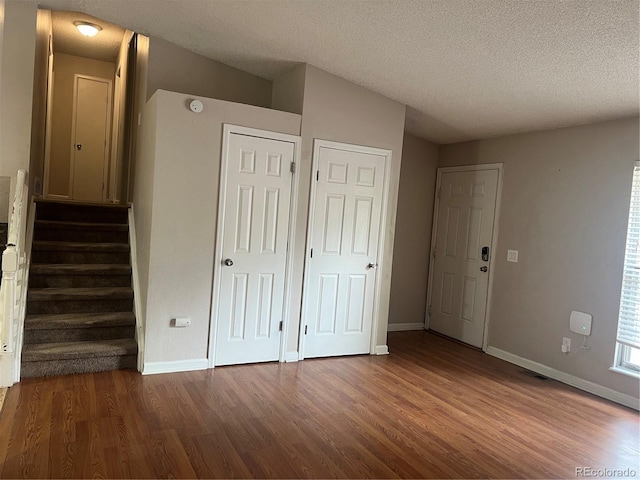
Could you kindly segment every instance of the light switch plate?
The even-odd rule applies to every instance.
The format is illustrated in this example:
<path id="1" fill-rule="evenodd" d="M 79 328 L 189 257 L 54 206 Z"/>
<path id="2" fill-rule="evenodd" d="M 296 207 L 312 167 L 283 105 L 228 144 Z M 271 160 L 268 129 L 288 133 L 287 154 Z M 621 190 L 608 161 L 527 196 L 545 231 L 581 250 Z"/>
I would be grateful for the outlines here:
<path id="1" fill-rule="evenodd" d="M 510 262 L 517 263 L 518 261 L 518 254 L 519 254 L 518 250 L 508 250 L 507 255 L 507 261 Z"/>

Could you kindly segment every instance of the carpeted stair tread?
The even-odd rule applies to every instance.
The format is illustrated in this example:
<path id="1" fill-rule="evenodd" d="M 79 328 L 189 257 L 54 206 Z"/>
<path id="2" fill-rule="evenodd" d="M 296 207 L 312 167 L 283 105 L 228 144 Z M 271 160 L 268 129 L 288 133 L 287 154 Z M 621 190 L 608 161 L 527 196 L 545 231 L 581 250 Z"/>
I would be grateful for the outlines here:
<path id="1" fill-rule="evenodd" d="M 31 344 L 23 346 L 22 357 L 22 362 L 46 361 L 115 356 L 132 355 L 137 353 L 137 345 L 135 340 L 131 338 L 119 339 L 97 341 L 54 343 Z"/>
<path id="2" fill-rule="evenodd" d="M 130 275 L 132 270 L 130 265 L 120 264 L 33 264 L 30 269 L 30 275 Z"/>
<path id="3" fill-rule="evenodd" d="M 109 300 L 128 299 L 133 298 L 133 290 L 129 287 L 98 287 L 94 288 L 34 288 L 28 290 L 27 302 L 34 301 L 67 301 L 90 300 Z"/>
<path id="4" fill-rule="evenodd" d="M 48 361 L 44 360 L 40 361 L 28 361 L 22 362 L 21 371 L 21 378 L 29 378 L 56 375 L 65 375 L 126 369 L 135 370 L 137 363 L 137 354 L 130 355 L 104 356 L 66 359 L 59 359 Z"/>
<path id="5" fill-rule="evenodd" d="M 126 243 L 97 243 L 48 241 L 34 241 L 32 248 L 35 251 L 52 251 L 95 252 L 129 252 L 129 245 Z"/>
<path id="6" fill-rule="evenodd" d="M 131 312 L 109 312 L 105 313 L 89 313 L 67 314 L 41 315 L 30 315 L 25 317 L 25 330 L 73 329 L 78 328 L 99 328 L 129 326 L 135 326 L 135 315 Z"/>
<path id="7" fill-rule="evenodd" d="M 128 206 L 122 205 L 88 204 L 81 204 L 74 202 L 70 202 L 48 201 L 40 199 L 36 201 L 37 205 L 36 212 L 36 220 L 70 221 L 75 222 L 98 223 L 111 223 L 128 224 Z"/>
<path id="8" fill-rule="evenodd" d="M 98 223 L 84 222 L 44 220 L 35 220 L 35 228 L 42 227 L 79 230 L 89 229 L 92 230 L 105 230 L 128 231 L 128 225 L 119 223 Z"/>
<path id="9" fill-rule="evenodd" d="M 22 355 L 21 374 L 22 378 L 137 368 L 136 322 L 134 312 L 134 293 L 132 287 L 132 272 L 129 243 L 129 217 L 128 206 L 36 200 L 36 214 L 27 299 Z"/>

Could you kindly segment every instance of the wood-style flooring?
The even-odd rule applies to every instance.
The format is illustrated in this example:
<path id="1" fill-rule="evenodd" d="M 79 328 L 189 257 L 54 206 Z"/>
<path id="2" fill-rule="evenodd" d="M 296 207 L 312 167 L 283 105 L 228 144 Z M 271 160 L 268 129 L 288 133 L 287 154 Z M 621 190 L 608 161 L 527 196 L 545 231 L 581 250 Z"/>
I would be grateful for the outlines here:
<path id="1" fill-rule="evenodd" d="M 425 332 L 389 333 L 390 356 L 364 356 L 307 360 L 298 363 L 249 365 L 186 373 L 144 376 L 130 370 L 25 380 L 9 390 L 0 419 L 0 478 L 131 478 L 169 477 L 266 478 L 574 478 L 578 467 L 634 469 L 639 478 L 639 413 L 551 380 L 540 380 L 523 374 L 521 369 L 475 350 Z"/>

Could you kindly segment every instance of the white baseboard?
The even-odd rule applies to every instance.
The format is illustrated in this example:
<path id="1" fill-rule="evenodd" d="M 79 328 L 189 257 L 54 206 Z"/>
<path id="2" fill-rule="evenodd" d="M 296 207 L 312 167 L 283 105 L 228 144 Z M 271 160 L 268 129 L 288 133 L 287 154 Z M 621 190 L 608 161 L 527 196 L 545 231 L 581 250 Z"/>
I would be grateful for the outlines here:
<path id="1" fill-rule="evenodd" d="M 389 323 L 387 329 L 388 332 L 401 331 L 411 331 L 424 330 L 425 328 L 424 323 Z"/>
<path id="2" fill-rule="evenodd" d="M 375 348 L 375 355 L 385 355 L 389 354 L 388 346 L 386 345 L 377 345 Z"/>
<path id="3" fill-rule="evenodd" d="M 536 362 L 490 346 L 486 348 L 486 353 L 490 355 L 564 383 L 577 388 L 636 410 L 640 410 L 640 399 L 583 379 Z"/>
<path id="4" fill-rule="evenodd" d="M 196 359 L 162 362 L 148 362 L 144 363 L 142 374 L 145 375 L 153 374 L 172 373 L 199 370 L 203 370 L 208 368 L 208 359 L 204 358 L 202 359 Z"/>
<path id="5" fill-rule="evenodd" d="M 294 352 L 286 352 L 284 358 L 284 362 L 297 362 L 299 359 L 299 355 L 297 351 L 292 351 Z"/>

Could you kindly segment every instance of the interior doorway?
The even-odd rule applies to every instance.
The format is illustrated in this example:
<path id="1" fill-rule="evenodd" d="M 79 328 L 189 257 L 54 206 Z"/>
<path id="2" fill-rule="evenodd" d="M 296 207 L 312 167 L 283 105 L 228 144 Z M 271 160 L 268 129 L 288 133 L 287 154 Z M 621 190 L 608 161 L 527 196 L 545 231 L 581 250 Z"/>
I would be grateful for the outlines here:
<path id="1" fill-rule="evenodd" d="M 379 301 L 381 261 L 384 248 L 384 233 L 391 152 L 387 150 L 315 139 L 314 146 L 312 187 L 309 214 L 308 247 L 305 271 L 303 309 L 299 347 L 300 359 L 305 358 L 374 353 Z"/>
<path id="2" fill-rule="evenodd" d="M 275 361 L 283 358 L 287 328 L 291 267 L 291 251 L 287 246 L 293 243 L 295 228 L 294 206 L 296 201 L 296 190 L 295 164 L 300 154 L 300 137 L 230 125 L 224 127 L 214 271 L 212 322 L 209 357 L 210 367 L 215 366 Z"/>
<path id="3" fill-rule="evenodd" d="M 130 48 L 136 45 L 134 32 L 79 12 L 51 11 L 51 25 L 47 83 L 43 195 L 50 199 L 102 203 L 123 203 L 127 201 L 126 177 L 122 172 L 128 167 L 131 135 L 127 135 L 128 116 L 133 108 L 132 82 L 131 56 L 137 53 Z M 98 32 L 92 37 L 83 36 L 77 27 L 78 23 L 96 25 Z"/>

